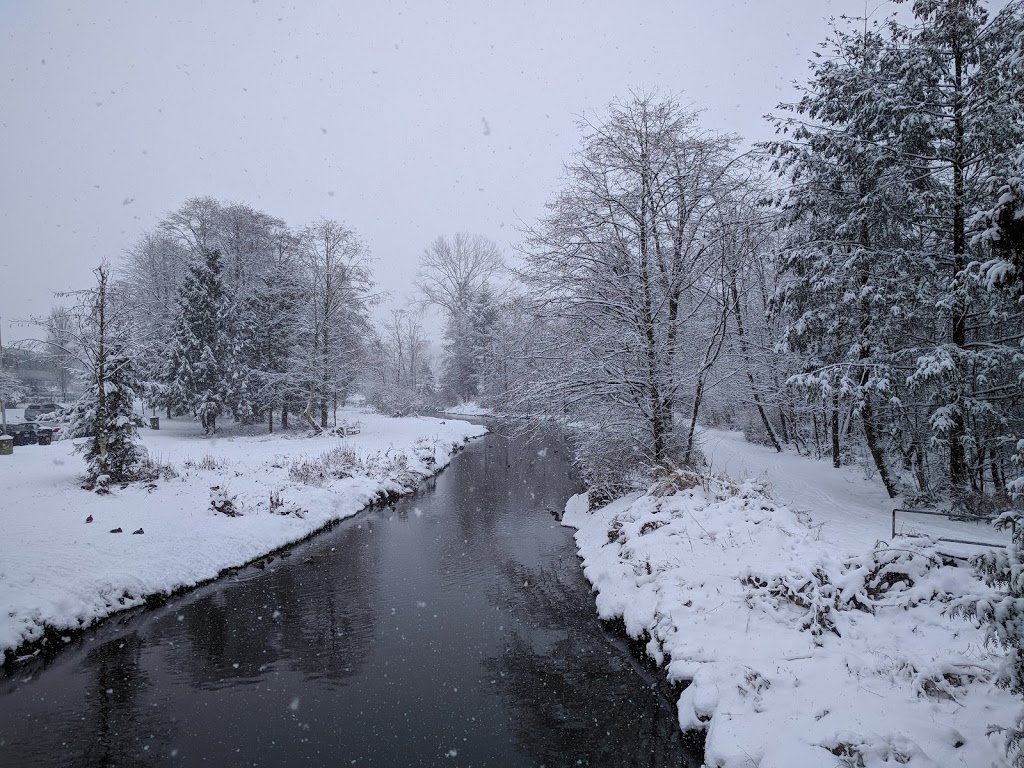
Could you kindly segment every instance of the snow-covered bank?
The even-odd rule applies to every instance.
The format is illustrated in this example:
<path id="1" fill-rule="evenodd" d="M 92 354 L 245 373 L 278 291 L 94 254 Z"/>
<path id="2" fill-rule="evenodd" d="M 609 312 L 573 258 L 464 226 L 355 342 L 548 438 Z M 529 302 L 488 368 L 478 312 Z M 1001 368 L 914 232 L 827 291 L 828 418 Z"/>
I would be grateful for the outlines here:
<path id="1" fill-rule="evenodd" d="M 141 435 L 151 456 L 174 470 L 151 483 L 133 485 L 102 497 L 79 489 L 84 464 L 69 441 L 17 448 L 13 456 L 0 457 L 0 651 L 6 652 L 40 638 L 46 628 L 74 631 L 119 610 L 142 604 L 147 596 L 166 594 L 207 581 L 224 571 L 304 538 L 332 522 L 353 515 L 382 494 L 410 492 L 421 479 L 442 469 L 465 442 L 487 430 L 464 421 L 427 418 L 390 418 L 359 411 L 341 414 L 351 422 L 361 421 L 359 433 L 345 437 L 284 434 L 202 438 L 195 422 L 165 422 L 160 431 L 143 430 Z M 240 515 L 230 516 L 212 510 L 211 502 Z"/>
<path id="2" fill-rule="evenodd" d="M 648 651 L 675 681 L 692 681 L 679 700 L 680 727 L 707 729 L 707 767 L 814 768 L 821 766 L 1003 766 L 1003 734 L 989 728 L 1013 724 L 1020 703 L 993 683 L 1002 655 L 984 645 L 984 631 L 946 613 L 953 598 L 988 591 L 968 567 L 958 567 L 932 543 L 914 538 L 887 542 L 890 505 L 863 476 L 854 484 L 817 471 L 813 463 L 738 442 L 738 437 L 718 432 L 709 453 L 721 460 L 727 451 L 734 471 L 741 465 L 774 487 L 777 499 L 768 498 L 761 485 L 685 477 L 588 513 L 581 497 L 567 505 L 564 523 L 574 527 L 587 578 L 597 588 L 597 610 L 603 619 L 622 618 L 631 636 L 649 636 Z M 791 488 L 803 494 L 790 507 L 785 492 Z M 783 475 L 772 474 L 772 462 L 782 462 Z"/>
<path id="3" fill-rule="evenodd" d="M 484 407 L 473 401 L 463 403 L 446 408 L 443 412 L 446 414 L 468 416 L 493 416 L 494 412 L 489 408 Z"/>

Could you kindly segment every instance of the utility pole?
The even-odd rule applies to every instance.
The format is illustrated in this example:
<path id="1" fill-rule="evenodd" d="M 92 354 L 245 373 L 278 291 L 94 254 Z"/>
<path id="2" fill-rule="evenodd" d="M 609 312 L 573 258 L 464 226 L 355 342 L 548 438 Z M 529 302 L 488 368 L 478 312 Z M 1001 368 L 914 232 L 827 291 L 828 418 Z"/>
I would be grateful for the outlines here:
<path id="1" fill-rule="evenodd" d="M 1 434 L 5 435 L 7 428 L 6 411 L 5 398 L 4 394 L 0 391 L 0 420 L 3 428 Z M 4 360 L 2 338 L 2 317 L 0 317 L 0 381 L 3 381 L 4 365 Z"/>

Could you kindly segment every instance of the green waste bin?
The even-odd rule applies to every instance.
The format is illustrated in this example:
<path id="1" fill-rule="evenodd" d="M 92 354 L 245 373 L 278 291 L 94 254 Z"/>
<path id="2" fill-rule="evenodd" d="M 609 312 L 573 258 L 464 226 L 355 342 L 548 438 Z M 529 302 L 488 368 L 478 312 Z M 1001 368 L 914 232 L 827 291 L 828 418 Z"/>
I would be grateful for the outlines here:
<path id="1" fill-rule="evenodd" d="M 48 434 L 39 434 L 38 439 L 38 445 L 50 445 L 52 442 L 52 433 Z"/>
<path id="2" fill-rule="evenodd" d="M 12 437 L 8 435 L 0 435 L 0 456 L 7 455 L 12 455 L 13 453 L 14 442 Z"/>

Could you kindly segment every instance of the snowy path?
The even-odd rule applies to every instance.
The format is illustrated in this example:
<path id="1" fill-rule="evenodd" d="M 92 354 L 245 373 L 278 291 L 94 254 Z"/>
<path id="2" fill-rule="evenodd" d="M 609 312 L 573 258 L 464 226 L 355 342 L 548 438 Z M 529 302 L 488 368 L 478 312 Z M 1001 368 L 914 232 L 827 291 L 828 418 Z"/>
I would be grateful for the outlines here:
<path id="1" fill-rule="evenodd" d="M 709 768 L 818 768 L 835 765 L 925 768 L 989 768 L 1006 766 L 1002 727 L 1014 723 L 1020 700 L 995 684 L 1004 654 L 985 643 L 985 630 L 949 612 L 963 596 L 992 594 L 969 566 L 955 567 L 938 555 L 957 545 L 900 537 L 889 547 L 891 510 L 899 504 L 857 466 L 842 468 L 746 443 L 741 434 L 706 429 L 702 448 L 715 472 L 728 475 L 740 485 L 684 472 L 660 481 L 645 494 L 634 494 L 591 512 L 584 496 L 571 498 L 562 523 L 577 528 L 576 541 L 601 619 L 621 619 L 632 637 L 648 638 L 647 652 L 664 667 L 670 680 L 690 683 L 677 702 L 680 728 L 706 730 L 705 761 Z M 926 521 L 913 524 L 934 534 L 979 535 L 974 524 Z"/>
<path id="2" fill-rule="evenodd" d="M 867 477 L 863 467 L 849 466 L 836 469 L 827 460 L 816 460 L 789 452 L 779 453 L 770 448 L 746 442 L 742 433 L 703 428 L 701 435 L 702 448 L 713 472 L 724 474 L 736 481 L 756 479 L 764 483 L 773 497 L 797 510 L 810 513 L 815 525 L 821 525 L 823 536 L 842 545 L 849 551 L 862 551 L 871 548 L 877 540 L 889 540 L 891 531 L 892 509 L 903 506 L 902 498 L 890 499 L 876 476 Z M 897 515 L 897 533 L 922 533 L 932 536 L 1006 544 L 1009 540 L 1009 534 L 984 525 L 902 514 Z M 943 543 L 943 550 L 966 556 L 978 552 L 978 547 Z"/>

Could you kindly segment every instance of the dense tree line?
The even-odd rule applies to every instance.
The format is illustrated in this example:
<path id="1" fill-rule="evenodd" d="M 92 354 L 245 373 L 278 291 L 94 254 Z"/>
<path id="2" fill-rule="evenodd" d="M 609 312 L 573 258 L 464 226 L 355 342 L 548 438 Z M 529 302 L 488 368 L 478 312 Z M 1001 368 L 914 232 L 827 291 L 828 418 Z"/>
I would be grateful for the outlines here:
<path id="1" fill-rule="evenodd" d="M 979 0 L 917 0 L 901 18 L 835 27 L 797 101 L 779 108 L 776 140 L 740 155 L 736 138 L 702 129 L 696 112 L 656 93 L 639 93 L 612 104 L 605 117 L 581 122 L 581 143 L 545 216 L 525 229 L 518 266 L 510 270 L 495 242 L 463 232 L 436 238 L 422 253 L 413 297 L 374 326 L 369 316 L 375 298 L 368 252 L 354 231 L 329 219 L 298 229 L 249 206 L 196 197 L 167 215 L 131 248 L 116 286 L 134 307 L 139 392 L 164 414 L 192 414 L 211 432 L 223 414 L 242 422 L 300 419 L 317 430 L 327 426 L 333 409 L 357 388 L 390 413 L 471 400 L 576 425 L 580 461 L 589 479 L 615 488 L 661 465 L 699 462 L 698 423 L 736 427 L 772 446 L 830 458 L 835 465 L 860 461 L 877 472 L 889 492 L 976 506 L 1013 495 L 1020 485 L 1022 322 L 1020 310 L 1024 195 L 1021 2 L 1012 2 L 990 17 Z M 68 319 L 55 313 L 47 328 L 55 371 L 70 367 L 60 353 Z"/>
<path id="2" fill-rule="evenodd" d="M 766 146 L 788 186 L 779 200 L 787 237 L 780 264 L 783 281 L 776 297 L 786 344 L 804 359 L 797 385 L 827 401 L 833 428 L 838 414 L 851 410 L 877 470 L 893 496 L 901 489 L 900 471 L 910 471 L 919 492 L 949 491 L 960 500 L 1007 493 L 1020 475 L 1016 444 L 1022 430 L 1020 341 L 1024 338 L 1012 243 L 1019 199 L 1012 196 L 1024 133 L 1024 64 L 1020 54 L 1024 24 L 1020 3 L 1012 3 L 990 19 L 981 2 L 914 2 L 909 26 L 893 20 L 853 31 L 837 30 L 798 103 L 787 105 L 776 123 L 784 137 Z"/>
<path id="3" fill-rule="evenodd" d="M 433 408 L 479 400 L 495 405 L 501 404 L 511 385 L 511 370 L 515 363 L 511 342 L 520 331 L 516 302 L 506 282 L 506 265 L 498 244 L 480 235 L 461 232 L 437 237 L 423 251 L 414 280 L 415 291 L 408 306 L 393 310 L 377 336 L 374 369 L 378 377 L 377 404 L 388 412 L 406 412 L 419 408 Z M 431 347 L 430 326 L 440 336 L 441 352 L 436 371 Z"/>
<path id="4" fill-rule="evenodd" d="M 519 282 L 526 344 L 508 354 L 517 373 L 505 387 L 517 408 L 577 424 L 581 464 L 592 479 L 616 485 L 637 471 L 700 459 L 693 433 L 698 422 L 736 426 L 779 450 L 786 444 L 840 464 L 861 460 L 876 471 L 889 492 L 976 508 L 1013 495 L 1021 484 L 1022 380 L 1021 258 L 1024 25 L 1019 1 L 991 16 L 976 0 L 920 0 L 911 4 L 908 22 L 854 20 L 827 40 L 796 103 L 782 105 L 773 120 L 779 138 L 741 156 L 733 138 L 703 130 L 696 114 L 671 99 L 643 93 L 613 104 L 604 120 L 583 122 L 581 144 L 546 215 L 525 232 Z"/>
<path id="5" fill-rule="evenodd" d="M 198 418 L 207 432 L 215 430 L 217 417 L 225 413 L 245 424 L 264 419 L 273 430 L 275 412 L 287 427 L 290 413 L 301 417 L 312 429 L 322 429 L 366 366 L 373 331 L 369 311 L 375 300 L 369 254 L 355 231 L 335 221 L 322 220 L 301 229 L 291 229 L 280 220 L 245 205 L 221 203 L 210 198 L 194 198 L 169 215 L 127 252 L 124 278 L 120 286 L 144 312 L 140 313 L 140 364 L 147 403 L 172 415 L 189 414 Z"/>

